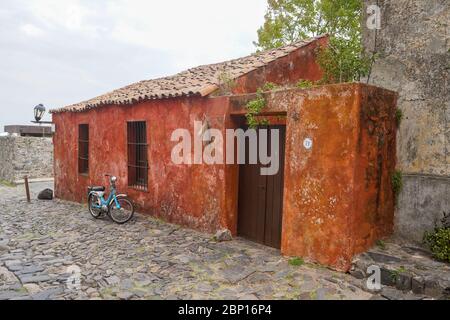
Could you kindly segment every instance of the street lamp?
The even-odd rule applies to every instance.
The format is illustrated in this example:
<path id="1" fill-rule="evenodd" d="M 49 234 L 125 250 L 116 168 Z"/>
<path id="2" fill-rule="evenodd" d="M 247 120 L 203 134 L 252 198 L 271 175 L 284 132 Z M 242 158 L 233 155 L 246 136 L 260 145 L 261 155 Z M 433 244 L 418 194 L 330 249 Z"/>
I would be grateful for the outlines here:
<path id="1" fill-rule="evenodd" d="M 34 113 L 35 121 L 31 121 L 34 123 L 39 124 L 52 124 L 52 122 L 50 121 L 41 121 L 46 111 L 46 109 L 43 104 L 38 104 L 34 109 Z"/>
<path id="2" fill-rule="evenodd" d="M 34 109 L 34 114 L 36 123 L 39 123 L 43 117 L 46 111 L 45 106 L 44 108 L 43 104 L 38 104 Z"/>

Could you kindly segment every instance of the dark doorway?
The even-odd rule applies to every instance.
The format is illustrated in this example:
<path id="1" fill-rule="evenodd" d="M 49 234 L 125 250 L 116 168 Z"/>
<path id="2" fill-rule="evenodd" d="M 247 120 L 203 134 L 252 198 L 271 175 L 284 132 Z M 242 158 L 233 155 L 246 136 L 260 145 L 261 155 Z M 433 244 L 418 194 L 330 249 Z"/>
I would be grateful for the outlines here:
<path id="1" fill-rule="evenodd" d="M 268 150 L 270 155 L 271 146 L 273 139 L 270 129 L 278 129 L 280 138 L 279 159 L 279 169 L 277 174 L 273 175 L 261 175 L 261 168 L 268 167 L 261 164 L 258 156 L 258 164 L 249 164 L 249 143 L 247 138 L 246 143 L 246 164 L 240 165 L 239 174 L 238 226 L 238 234 L 243 237 L 261 244 L 280 249 L 281 245 L 284 175 L 285 151 L 286 126 L 271 126 L 258 129 L 258 137 L 260 129 L 269 129 Z"/>

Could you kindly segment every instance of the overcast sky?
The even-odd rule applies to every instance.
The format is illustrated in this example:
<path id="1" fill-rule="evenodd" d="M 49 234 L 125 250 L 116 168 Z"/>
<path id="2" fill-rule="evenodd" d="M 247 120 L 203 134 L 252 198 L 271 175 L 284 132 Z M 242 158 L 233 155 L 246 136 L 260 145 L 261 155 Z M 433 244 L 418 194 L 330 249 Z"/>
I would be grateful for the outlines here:
<path id="1" fill-rule="evenodd" d="M 258 27 L 262 26 L 267 0 L 81 0 L 0 0 L 0 133 L 6 124 L 28 124 L 33 118 L 33 107 L 41 102 L 49 109 L 63 106 L 85 100 L 137 81 L 170 75 L 194 66 L 217 62 L 246 55 L 256 51 L 252 41 L 256 40 Z"/>

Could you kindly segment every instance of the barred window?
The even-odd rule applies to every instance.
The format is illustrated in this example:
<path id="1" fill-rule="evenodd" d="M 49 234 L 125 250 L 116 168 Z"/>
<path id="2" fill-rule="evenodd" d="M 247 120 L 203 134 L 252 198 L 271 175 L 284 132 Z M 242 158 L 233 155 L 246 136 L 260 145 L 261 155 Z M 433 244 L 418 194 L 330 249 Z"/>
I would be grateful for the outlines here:
<path id="1" fill-rule="evenodd" d="M 127 140 L 128 142 L 128 182 L 129 186 L 139 190 L 148 191 L 148 152 L 147 135 L 146 122 L 140 121 L 138 122 L 128 122 L 127 130 L 128 136 Z"/>
<path id="2" fill-rule="evenodd" d="M 87 124 L 81 124 L 79 125 L 78 154 L 78 159 L 79 173 L 82 174 L 88 174 L 89 170 L 89 125 Z"/>

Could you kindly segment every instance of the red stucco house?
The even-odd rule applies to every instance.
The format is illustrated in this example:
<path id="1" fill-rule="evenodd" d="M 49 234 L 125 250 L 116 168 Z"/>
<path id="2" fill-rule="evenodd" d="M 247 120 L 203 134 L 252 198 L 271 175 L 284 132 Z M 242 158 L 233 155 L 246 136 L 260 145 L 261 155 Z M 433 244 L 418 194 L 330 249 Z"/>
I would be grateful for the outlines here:
<path id="1" fill-rule="evenodd" d="M 86 186 L 105 184 L 104 173 L 110 173 L 119 176 L 118 187 L 132 198 L 142 213 L 147 213 L 170 222 L 208 232 L 226 228 L 234 234 L 277 248 L 287 255 L 303 256 L 341 270 L 348 270 L 353 255 L 370 247 L 374 241 L 392 232 L 394 197 L 391 189 L 390 173 L 395 169 L 395 116 L 396 94 L 387 90 L 356 84 L 325 86 L 306 90 L 294 89 L 266 93 L 267 106 L 263 112 L 270 120 L 271 125 L 280 128 L 283 142 L 280 153 L 281 169 L 277 175 L 260 177 L 253 166 L 232 164 L 176 164 L 171 161 L 171 152 L 176 142 L 171 141 L 172 131 L 184 127 L 194 134 L 194 121 L 207 121 L 210 127 L 223 131 L 230 128 L 245 128 L 245 106 L 259 87 L 268 82 L 290 87 L 302 79 L 315 81 L 321 79 L 322 73 L 316 61 L 317 47 L 327 44 L 327 37 L 319 37 L 277 49 L 222 63 L 197 67 L 170 77 L 139 82 L 84 102 L 52 111 L 56 132 L 54 136 L 55 160 L 55 194 L 58 198 L 79 202 L 86 201 Z M 227 80 L 234 82 L 230 92 L 222 93 Z M 303 147 L 304 141 L 310 141 L 311 146 Z M 102 151 L 93 146 L 103 144 Z"/>

